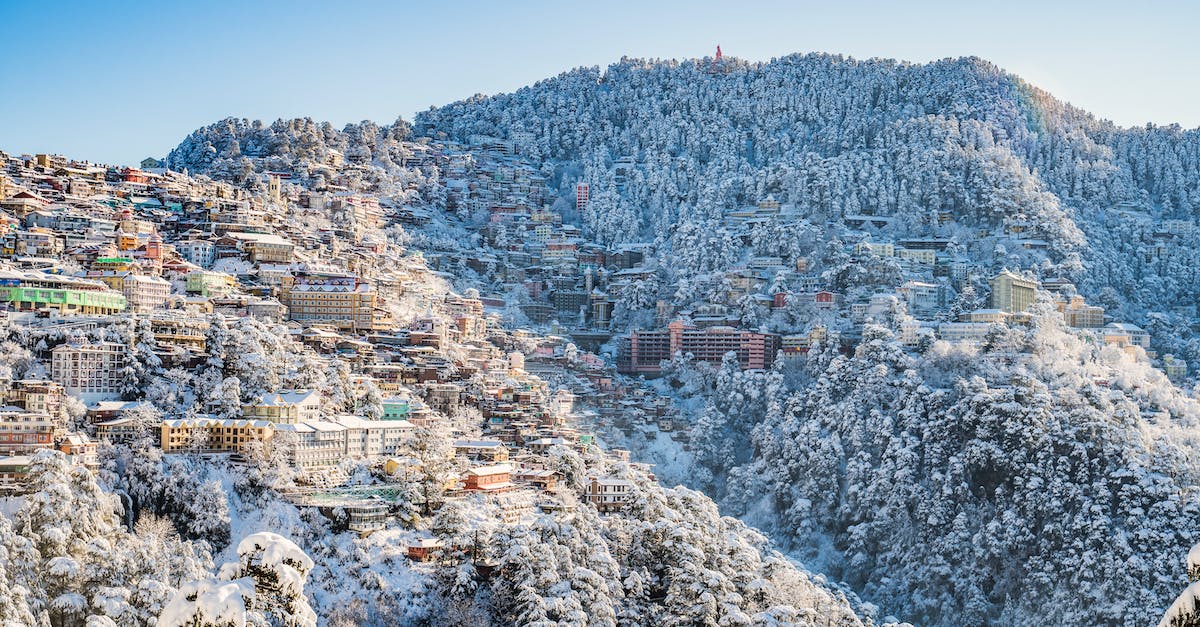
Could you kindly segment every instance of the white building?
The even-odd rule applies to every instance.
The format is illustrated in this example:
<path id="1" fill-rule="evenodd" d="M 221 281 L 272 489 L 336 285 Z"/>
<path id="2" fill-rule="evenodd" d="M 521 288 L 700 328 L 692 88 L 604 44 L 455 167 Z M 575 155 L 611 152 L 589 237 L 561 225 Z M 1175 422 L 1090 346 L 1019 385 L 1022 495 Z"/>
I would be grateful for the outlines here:
<path id="1" fill-rule="evenodd" d="M 88 403 L 113 399 L 121 393 L 121 382 L 120 371 L 124 367 L 126 356 L 126 345 L 110 342 L 101 342 L 88 344 L 75 344 L 69 343 L 58 346 L 51 351 L 51 378 L 63 386 L 66 392 Z"/>
<path id="2" fill-rule="evenodd" d="M 159 307 L 169 299 L 171 288 L 170 283 L 164 279 L 147 275 L 131 274 L 125 276 L 123 283 L 123 293 L 126 299 L 128 309 L 135 312 L 146 312 Z"/>
<path id="3" fill-rule="evenodd" d="M 177 251 L 184 259 L 194 264 L 203 268 L 210 268 L 216 262 L 216 245 L 209 240 L 195 239 L 177 242 L 174 245 Z"/>
<path id="4" fill-rule="evenodd" d="M 939 324 L 937 330 L 937 334 L 939 338 L 950 342 L 965 341 L 980 342 L 984 340 L 991 326 L 991 323 L 979 322 L 948 322 Z"/>
<path id="5" fill-rule="evenodd" d="M 1102 332 L 1108 343 L 1120 343 L 1107 340 L 1110 336 L 1114 338 L 1123 335 L 1128 338 L 1127 343 L 1132 345 L 1136 345 L 1148 350 L 1150 347 L 1150 336 L 1148 332 L 1136 325 L 1129 323 L 1123 323 L 1116 322 L 1107 324 L 1103 327 Z"/>
<path id="6" fill-rule="evenodd" d="M 275 425 L 277 444 L 289 447 L 288 455 L 294 465 L 301 470 L 311 470 L 334 466 L 347 459 L 372 460 L 395 456 L 405 450 L 409 436 L 414 426 L 406 420 L 373 421 L 354 416 L 337 416 L 327 420 L 316 420 L 300 423 Z"/>
<path id="7" fill-rule="evenodd" d="M 587 485 L 585 495 L 587 502 L 591 503 L 601 512 L 606 512 L 623 510 L 632 500 L 633 483 L 628 480 L 592 477 Z"/>
<path id="8" fill-rule="evenodd" d="M 904 298 L 910 314 L 917 315 L 925 315 L 936 311 L 939 304 L 939 296 L 940 290 L 938 285 L 919 281 L 907 281 L 897 289 L 897 293 Z"/>
<path id="9" fill-rule="evenodd" d="M 243 405 L 242 409 L 244 417 L 250 419 L 264 419 L 283 424 L 293 424 L 320 420 L 320 409 L 321 401 L 320 394 L 313 390 L 283 390 L 278 392 L 266 393 Z"/>

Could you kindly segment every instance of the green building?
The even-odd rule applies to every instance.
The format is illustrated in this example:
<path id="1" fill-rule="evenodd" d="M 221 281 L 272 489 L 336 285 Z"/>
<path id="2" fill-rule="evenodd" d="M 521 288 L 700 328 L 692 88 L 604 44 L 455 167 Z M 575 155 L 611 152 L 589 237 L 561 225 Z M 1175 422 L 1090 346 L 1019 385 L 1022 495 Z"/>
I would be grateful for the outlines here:
<path id="1" fill-rule="evenodd" d="M 0 301 L 11 311 L 29 311 L 52 310 L 62 314 L 107 315 L 123 311 L 126 306 L 126 299 L 122 294 L 109 289 L 104 284 L 89 280 L 32 272 L 2 271 L 0 275 Z"/>

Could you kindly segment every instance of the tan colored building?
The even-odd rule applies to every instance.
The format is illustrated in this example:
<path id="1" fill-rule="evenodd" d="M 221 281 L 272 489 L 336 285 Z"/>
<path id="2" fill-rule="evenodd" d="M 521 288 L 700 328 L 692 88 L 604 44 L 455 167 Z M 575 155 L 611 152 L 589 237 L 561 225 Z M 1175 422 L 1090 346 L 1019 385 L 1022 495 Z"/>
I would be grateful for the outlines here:
<path id="1" fill-rule="evenodd" d="M 226 235 L 235 240 L 238 248 L 246 252 L 253 261 L 271 263 L 289 263 L 293 261 L 294 255 L 294 244 L 289 240 L 278 235 L 270 234 L 231 232 Z"/>
<path id="2" fill-rule="evenodd" d="M 1059 306 L 1067 325 L 1076 328 L 1098 328 L 1104 326 L 1104 308 L 1087 304 L 1082 296 L 1075 295 L 1067 302 L 1060 302 Z"/>
<path id="3" fill-rule="evenodd" d="M 193 452 L 242 452 L 249 443 L 256 442 L 270 443 L 275 431 L 274 423 L 264 420 L 247 420 L 233 419 L 225 420 L 210 418 L 164 420 L 160 426 L 160 445 L 164 453 Z"/>
<path id="4" fill-rule="evenodd" d="M 386 327 L 386 316 L 377 309 L 376 293 L 371 284 L 351 275 L 300 275 L 284 285 L 280 295 L 280 301 L 287 309 L 289 319 L 305 324 L 329 325 L 339 329 L 360 330 L 372 330 Z"/>
<path id="5" fill-rule="evenodd" d="M 1022 312 L 1029 308 L 1036 300 L 1036 294 L 1039 287 L 1038 281 L 1022 277 L 1006 269 L 991 279 L 991 307 L 1010 313 Z"/>

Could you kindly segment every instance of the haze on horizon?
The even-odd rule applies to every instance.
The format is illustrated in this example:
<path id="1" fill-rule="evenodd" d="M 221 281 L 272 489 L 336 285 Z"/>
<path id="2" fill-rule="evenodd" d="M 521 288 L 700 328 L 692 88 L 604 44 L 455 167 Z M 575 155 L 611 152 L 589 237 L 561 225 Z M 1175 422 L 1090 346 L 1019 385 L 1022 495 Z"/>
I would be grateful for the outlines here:
<path id="1" fill-rule="evenodd" d="M 1200 6 L 1179 2 L 1066 2 L 1050 5 L 1022 0 L 997 8 L 928 0 L 904 7 L 857 1 L 842 3 L 787 2 L 725 3 L 695 1 L 654 3 L 614 2 L 591 6 L 563 6 L 542 0 L 515 6 L 478 2 L 403 7 L 355 1 L 307 5 L 270 0 L 243 7 L 234 2 L 184 3 L 111 2 L 0 5 L 0 22 L 10 26 L 0 44 L 0 74 L 6 81 L 6 98 L 0 99 L 0 150 L 17 153 L 50 152 L 107 163 L 132 164 L 147 156 L 161 157 L 195 128 L 229 116 L 265 120 L 306 116 L 340 125 L 366 119 L 384 123 L 476 94 L 510 91 L 579 66 L 607 66 L 623 57 L 682 58 L 710 56 L 719 43 L 726 55 L 759 62 L 793 53 L 826 52 L 863 58 L 884 57 L 920 62 L 959 56 L 979 56 L 1077 106 L 1124 126 L 1177 123 L 1189 128 L 1200 126 L 1200 80 L 1194 72 L 1200 45 L 1190 31 L 1200 14 Z"/>

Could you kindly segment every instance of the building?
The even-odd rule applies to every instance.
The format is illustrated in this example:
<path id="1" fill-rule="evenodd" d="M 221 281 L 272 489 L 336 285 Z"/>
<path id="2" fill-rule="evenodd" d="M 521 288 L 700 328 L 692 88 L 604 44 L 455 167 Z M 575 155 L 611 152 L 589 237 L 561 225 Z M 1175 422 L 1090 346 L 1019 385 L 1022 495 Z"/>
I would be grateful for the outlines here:
<path id="1" fill-rule="evenodd" d="M 108 315 L 124 311 L 127 299 L 119 292 L 111 290 L 101 282 L 36 272 L 23 272 L 0 270 L 0 301 L 11 311 L 30 311 L 49 310 L 62 315 L 78 314 L 91 315 Z"/>
<path id="2" fill-rule="evenodd" d="M 95 423 L 96 437 L 98 441 L 107 441 L 114 444 L 131 443 L 138 439 L 142 433 L 142 428 L 137 419 L 129 417 L 125 418 L 118 418 Z"/>
<path id="3" fill-rule="evenodd" d="M 823 326 L 815 326 L 806 333 L 789 335 L 781 337 L 781 351 L 786 355 L 793 356 L 801 354 L 807 354 L 814 345 L 824 342 L 828 337 L 828 330 Z"/>
<path id="4" fill-rule="evenodd" d="M 74 463 L 81 465 L 94 473 L 99 469 L 99 463 L 96 443 L 86 433 L 70 433 L 57 439 L 55 445 L 56 449 L 71 457 Z"/>
<path id="5" fill-rule="evenodd" d="M 1162 360 L 1163 371 L 1170 380 L 1177 383 L 1183 380 L 1187 375 L 1187 365 L 1184 360 L 1176 358 L 1170 354 L 1166 354 Z"/>
<path id="6" fill-rule="evenodd" d="M 991 279 L 990 284 L 991 288 L 990 307 L 1009 313 L 1025 312 L 1035 301 L 1039 285 L 1037 281 L 1020 276 L 1006 269 Z"/>
<path id="7" fill-rule="evenodd" d="M 1104 326 L 1104 308 L 1087 304 L 1082 296 L 1074 295 L 1068 302 L 1059 302 L 1059 308 L 1067 325 L 1076 328 L 1098 328 Z"/>
<path id="8" fill-rule="evenodd" d="M 45 413 L 55 419 L 62 417 L 62 406 L 65 394 L 65 390 L 61 384 L 48 380 L 19 380 L 13 382 L 5 400 L 8 404 L 22 408 L 27 411 Z"/>
<path id="9" fill-rule="evenodd" d="M 0 410 L 0 455 L 31 454 L 38 450 L 53 447 L 56 437 L 65 433 L 48 414 L 41 412 L 31 412 L 20 410 Z"/>
<path id="10" fill-rule="evenodd" d="M 633 483 L 627 480 L 592 477 L 586 487 L 585 492 L 585 499 L 603 513 L 624 510 L 632 501 Z"/>
<path id="11" fill-rule="evenodd" d="M 193 239 L 177 242 L 174 245 L 177 251 L 182 258 L 202 268 L 209 268 L 215 263 L 217 247 L 215 243 L 211 241 L 202 239 Z"/>
<path id="12" fill-rule="evenodd" d="M 463 489 L 470 491 L 493 492 L 515 489 L 516 485 L 511 481 L 512 466 L 505 464 L 497 464 L 472 468 L 464 474 L 463 480 L 464 484 Z"/>
<path id="13" fill-rule="evenodd" d="M 1137 346 L 1149 351 L 1151 338 L 1148 332 L 1136 325 L 1129 323 L 1122 323 L 1114 322 L 1106 325 L 1099 330 L 1104 343 L 1117 345 L 1122 347 Z"/>
<path id="14" fill-rule="evenodd" d="M 576 210 L 582 210 L 586 208 L 589 202 L 590 188 L 588 184 L 584 183 L 578 183 L 576 189 Z"/>
<path id="15" fill-rule="evenodd" d="M 344 506 L 347 516 L 347 525 L 349 529 L 363 535 L 383 529 L 388 515 L 388 504 L 375 498 L 363 503 L 358 503 Z"/>
<path id="16" fill-rule="evenodd" d="M 932 249 L 921 249 L 897 248 L 895 251 L 895 256 L 902 261 L 908 261 L 912 263 L 927 266 L 935 266 L 937 257 L 937 251 Z"/>
<path id="17" fill-rule="evenodd" d="M 456 457 L 474 461 L 483 461 L 494 464 L 509 461 L 509 452 L 506 446 L 499 440 L 458 440 L 453 443 Z"/>
<path id="18" fill-rule="evenodd" d="M 659 374 L 661 361 L 670 359 L 677 353 L 693 356 L 694 361 L 720 365 L 726 353 L 734 352 L 742 369 L 762 369 L 771 366 L 781 346 L 779 335 L 752 332 L 724 326 L 715 326 L 701 329 L 681 321 L 673 321 L 663 331 L 634 331 L 626 338 L 622 338 L 619 345 L 617 362 L 619 371 L 631 374 Z"/>
<path id="19" fill-rule="evenodd" d="M 947 322 L 937 325 L 937 336 L 941 339 L 951 342 L 965 341 L 972 342 L 982 342 L 986 337 L 991 327 L 991 323 L 981 322 Z"/>
<path id="20" fill-rule="evenodd" d="M 428 537 L 415 539 L 407 546 L 407 556 L 411 561 L 426 562 L 435 559 L 445 547 L 444 543 L 439 539 Z"/>
<path id="21" fill-rule="evenodd" d="M 938 285 L 919 281 L 908 281 L 896 289 L 897 293 L 905 300 L 909 313 L 915 316 L 933 314 L 941 304 L 941 297 L 942 291 Z"/>
<path id="22" fill-rule="evenodd" d="M 236 280 L 230 275 L 225 273 L 201 270 L 193 270 L 186 275 L 186 291 L 206 297 L 217 295 L 225 295 L 232 291 L 236 284 Z"/>
<path id="23" fill-rule="evenodd" d="M 403 420 L 408 419 L 411 414 L 412 405 L 410 399 L 406 398 L 392 397 L 394 398 L 385 398 L 381 402 L 383 412 L 382 417 L 383 420 Z"/>
<path id="24" fill-rule="evenodd" d="M 263 394 L 252 402 L 242 405 L 243 418 L 259 420 L 267 420 L 275 423 L 290 424 L 320 420 L 320 396 L 318 392 L 309 390 L 285 390 L 278 392 Z"/>
<path id="25" fill-rule="evenodd" d="M 0 456 L 0 495 L 19 493 L 23 487 L 28 473 L 28 469 L 32 461 L 32 456 L 24 455 L 17 455 L 13 456 Z"/>
<path id="26" fill-rule="evenodd" d="M 137 312 L 146 312 L 162 306 L 170 296 L 171 287 L 169 282 L 159 277 L 138 274 L 128 273 L 124 276 L 123 291 L 129 310 Z"/>
<path id="27" fill-rule="evenodd" d="M 275 432 L 276 424 L 265 420 L 219 419 L 212 418 L 164 420 L 160 425 L 160 447 L 164 453 L 197 452 L 239 453 L 244 451 L 250 442 L 259 442 L 269 444 Z"/>
<path id="28" fill-rule="evenodd" d="M 294 244 L 285 238 L 275 234 L 231 232 L 226 235 L 232 239 L 238 249 L 247 253 L 252 261 L 271 263 L 291 263 L 294 258 Z"/>
<path id="29" fill-rule="evenodd" d="M 289 319 L 305 324 L 322 324 L 349 330 L 372 330 L 385 327 L 385 317 L 376 307 L 376 293 L 371 284 L 353 275 L 335 274 L 301 274 L 281 290 L 280 301 L 287 309 Z"/>
<path id="30" fill-rule="evenodd" d="M 121 393 L 121 371 L 125 365 L 126 353 L 126 345 L 110 342 L 100 342 L 86 344 L 66 343 L 54 348 L 51 352 L 51 379 L 62 385 L 66 393 L 88 402 L 113 399 Z"/>

